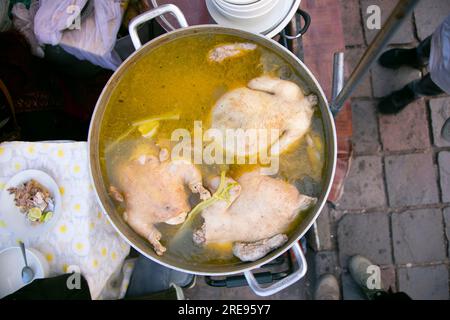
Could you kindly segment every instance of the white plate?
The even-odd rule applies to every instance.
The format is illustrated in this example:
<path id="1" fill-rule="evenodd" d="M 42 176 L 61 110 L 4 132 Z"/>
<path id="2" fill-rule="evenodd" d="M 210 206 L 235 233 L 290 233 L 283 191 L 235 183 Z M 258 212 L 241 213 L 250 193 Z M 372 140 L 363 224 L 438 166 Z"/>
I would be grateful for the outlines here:
<path id="1" fill-rule="evenodd" d="M 11 178 L 4 187 L 0 200 L 0 212 L 8 230 L 13 232 L 15 237 L 23 241 L 28 244 L 28 240 L 36 237 L 51 229 L 59 218 L 61 214 L 61 198 L 59 189 L 54 179 L 44 172 L 39 170 L 26 170 L 20 172 Z M 17 187 L 21 184 L 32 179 L 35 180 L 43 186 L 48 189 L 54 201 L 55 208 L 51 219 L 45 223 L 33 225 L 31 223 L 15 204 L 14 201 L 14 195 L 9 193 L 7 189 L 11 187 Z"/>
<path id="2" fill-rule="evenodd" d="M 219 11 L 213 1 L 214 0 L 206 0 L 206 5 L 211 16 L 217 24 L 225 27 L 236 28 L 255 33 L 259 33 L 271 38 L 278 34 L 289 22 L 295 14 L 300 4 L 301 0 L 285 0 L 279 1 L 275 8 L 274 8 L 266 15 L 252 19 L 232 19 L 226 17 Z"/>
<path id="3" fill-rule="evenodd" d="M 24 262 L 20 247 L 11 247 L 0 252 L 0 299 L 18 290 L 24 286 L 21 276 L 21 272 L 24 266 Z M 34 249 L 28 249 L 27 247 L 26 252 L 28 265 L 35 273 L 34 279 L 44 278 L 48 276 L 49 269 L 48 264 L 42 254 Z"/>

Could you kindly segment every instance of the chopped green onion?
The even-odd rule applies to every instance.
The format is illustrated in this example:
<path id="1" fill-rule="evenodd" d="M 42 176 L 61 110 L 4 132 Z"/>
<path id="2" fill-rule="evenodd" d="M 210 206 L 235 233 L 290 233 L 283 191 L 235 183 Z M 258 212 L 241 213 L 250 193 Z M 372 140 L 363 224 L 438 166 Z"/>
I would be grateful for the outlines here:
<path id="1" fill-rule="evenodd" d="M 133 127 L 144 125 L 150 122 L 158 121 L 175 120 L 180 120 L 180 114 L 167 113 L 169 114 L 165 114 L 158 116 L 149 118 L 137 121 L 133 123 L 132 124 Z"/>
<path id="2" fill-rule="evenodd" d="M 156 132 L 159 126 L 159 121 L 174 120 L 180 120 L 180 114 L 165 114 L 162 115 L 137 121 L 132 123 L 130 128 L 126 132 L 121 135 L 114 141 L 105 148 L 105 153 L 107 153 L 116 147 L 118 143 L 128 137 L 137 127 L 142 136 L 148 138 L 153 136 Z"/>
<path id="3" fill-rule="evenodd" d="M 142 136 L 146 138 L 150 138 L 154 136 L 156 133 L 159 127 L 160 123 L 159 121 L 151 121 L 138 127 L 138 131 L 140 132 Z"/>
<path id="4" fill-rule="evenodd" d="M 191 227 L 192 223 L 199 213 L 218 201 L 222 200 L 230 204 L 230 190 L 239 184 L 236 182 L 226 184 L 226 172 L 222 170 L 219 186 L 215 193 L 210 198 L 203 201 L 198 204 L 191 210 L 182 226 L 179 229 L 173 238 L 172 242 L 178 241 L 185 232 L 187 230 Z"/>
<path id="5" fill-rule="evenodd" d="M 117 144 L 123 140 L 135 130 L 135 127 L 130 127 L 126 132 L 121 135 L 113 142 L 106 147 L 105 152 L 106 153 L 107 153 L 114 148 Z"/>

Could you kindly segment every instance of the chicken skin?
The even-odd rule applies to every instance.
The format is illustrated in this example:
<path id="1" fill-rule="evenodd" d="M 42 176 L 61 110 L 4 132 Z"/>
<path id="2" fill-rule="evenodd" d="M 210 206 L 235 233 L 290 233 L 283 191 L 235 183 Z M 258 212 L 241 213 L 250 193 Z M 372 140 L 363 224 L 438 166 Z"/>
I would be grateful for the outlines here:
<path id="1" fill-rule="evenodd" d="M 123 162 L 116 167 L 114 177 L 115 185 L 110 187 L 110 193 L 117 201 L 125 203 L 126 211 L 124 215 L 125 221 L 141 236 L 149 241 L 158 255 L 162 255 L 167 249 L 160 242 L 161 234 L 154 225 L 158 223 L 165 223 L 175 225 L 183 223 L 191 207 L 188 200 L 190 192 L 199 194 L 202 200 L 209 198 L 211 193 L 202 186 L 202 177 L 200 172 L 192 163 L 182 160 L 168 161 L 167 151 L 162 150 L 159 158 L 151 155 L 143 154 L 136 158 Z"/>
<path id="2" fill-rule="evenodd" d="M 213 62 L 217 63 L 221 63 L 228 59 L 240 57 L 251 51 L 257 50 L 257 45 L 250 43 L 228 43 L 226 44 L 222 44 L 215 47 L 208 52 L 207 60 L 211 63 Z"/>
<path id="3" fill-rule="evenodd" d="M 282 180 L 259 174 L 259 169 L 244 174 L 237 179 L 238 183 L 230 190 L 229 201 L 220 200 L 203 210 L 202 215 L 204 222 L 201 228 L 194 232 L 193 239 L 195 243 L 200 244 L 232 242 L 235 246 L 234 252 L 242 252 L 245 247 L 246 255 L 256 259 L 266 254 L 268 250 L 257 244 L 268 246 L 271 251 L 275 243 L 279 246 L 285 243 L 279 239 L 288 239 L 279 236 L 287 232 L 291 224 L 301 211 L 305 210 L 316 203 L 316 199 L 300 194 L 294 186 Z M 214 178 L 210 184 L 210 191 L 217 190 L 219 178 Z M 230 177 L 226 183 L 235 182 Z M 270 241 L 263 241 L 278 236 Z M 258 255 L 253 251 L 262 252 Z"/>
<path id="4" fill-rule="evenodd" d="M 246 87 L 233 90 L 222 96 L 213 107 L 212 114 L 212 128 L 220 130 L 224 138 L 228 129 L 236 130 L 241 129 L 245 131 L 250 129 L 257 130 L 258 135 L 264 134 L 267 136 L 256 139 L 247 139 L 236 144 L 244 144 L 246 148 L 236 148 L 234 144 L 225 147 L 227 154 L 243 157 L 269 151 L 273 155 L 281 154 L 297 141 L 302 138 L 309 129 L 314 111 L 314 107 L 317 103 L 317 97 L 313 95 L 305 96 L 301 89 L 295 83 L 277 78 L 264 76 L 251 80 Z M 260 129 L 265 129 L 262 134 Z"/>

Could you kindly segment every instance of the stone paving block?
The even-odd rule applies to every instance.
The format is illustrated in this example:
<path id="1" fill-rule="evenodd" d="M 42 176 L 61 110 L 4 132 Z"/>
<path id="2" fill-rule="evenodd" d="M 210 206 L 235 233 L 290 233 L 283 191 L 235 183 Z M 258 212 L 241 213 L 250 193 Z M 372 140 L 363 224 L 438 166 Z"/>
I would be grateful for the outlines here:
<path id="1" fill-rule="evenodd" d="M 363 29 L 362 28 L 359 0 L 340 0 L 341 12 L 345 44 L 348 46 L 363 45 L 364 43 Z"/>
<path id="2" fill-rule="evenodd" d="M 435 30 L 448 15 L 450 12 L 450 1 L 446 0 L 434 0 L 430 1 L 419 1 L 419 2 L 414 10 L 414 12 L 416 27 L 419 39 L 423 40 L 434 32 Z"/>
<path id="3" fill-rule="evenodd" d="M 427 112 L 424 100 L 420 99 L 410 105 L 397 115 L 380 115 L 380 132 L 382 144 L 385 151 L 398 151 L 420 149 L 427 149 L 430 145 L 429 130 L 427 116 Z"/>
<path id="4" fill-rule="evenodd" d="M 324 274 L 333 274 L 338 277 L 340 273 L 340 269 L 338 265 L 337 252 L 335 251 L 320 251 L 322 252 L 318 252 L 315 256 L 315 271 L 316 277 L 318 277 Z"/>
<path id="5" fill-rule="evenodd" d="M 374 96 L 378 98 L 383 97 L 395 91 L 403 88 L 408 83 L 421 77 L 421 72 L 418 70 L 406 67 L 401 67 L 397 70 L 393 70 L 383 67 L 376 62 L 371 69 L 372 77 L 372 84 L 373 88 Z"/>
<path id="6" fill-rule="evenodd" d="M 343 195 L 338 204 L 338 208 L 341 210 L 356 210 L 381 207 L 386 205 L 386 197 L 384 187 L 381 157 L 377 156 L 361 156 L 353 159 L 348 177 L 346 178 Z"/>
<path id="7" fill-rule="evenodd" d="M 384 213 L 372 213 L 368 214 L 347 214 L 341 219 L 338 225 L 338 234 L 339 260 L 342 267 L 347 266 L 348 260 L 352 255 L 360 254 L 365 256 L 374 263 L 378 265 L 385 265 L 392 264 L 391 248 L 391 244 L 389 232 L 389 222 L 388 215 Z"/>
<path id="8" fill-rule="evenodd" d="M 345 54 L 346 78 L 348 79 L 351 73 L 356 67 L 357 64 L 361 58 L 366 48 L 364 47 L 362 48 L 348 48 L 345 50 Z M 371 76 L 369 72 L 358 86 L 357 86 L 352 94 L 352 97 L 372 97 L 372 93 Z"/>
<path id="9" fill-rule="evenodd" d="M 374 37 L 375 37 L 379 30 L 369 30 L 367 27 L 367 20 L 370 15 L 366 12 L 369 5 L 378 5 L 381 10 L 381 26 L 383 26 L 385 22 L 394 8 L 398 1 L 386 0 L 361 0 L 361 4 L 362 16 L 364 27 L 365 37 L 368 44 L 370 44 Z M 396 44 L 402 44 L 414 42 L 414 37 L 412 21 L 412 14 L 410 14 L 404 21 L 403 23 L 391 40 L 391 43 Z"/>
<path id="10" fill-rule="evenodd" d="M 422 210 L 413 210 L 400 213 L 396 213 L 392 214 L 392 234 L 394 253 L 394 259 L 397 264 L 403 264 L 412 263 L 414 264 L 441 261 L 446 258 L 446 249 L 444 235 L 444 228 L 441 210 L 437 209 L 424 209 Z"/>
<path id="11" fill-rule="evenodd" d="M 442 201 L 445 202 L 450 202 L 450 152 L 445 152 L 443 151 L 439 153 L 438 158 L 440 177 L 440 181 L 442 196 Z"/>
<path id="12" fill-rule="evenodd" d="M 308 232 L 308 244 L 316 251 L 331 250 L 335 249 L 334 242 L 332 238 L 329 209 L 327 204 L 323 209 L 312 228 Z"/>
<path id="13" fill-rule="evenodd" d="M 447 240 L 447 242 L 450 242 L 450 207 L 444 209 L 444 213 L 445 229 Z M 448 246 L 448 251 L 449 249 L 448 255 L 450 258 L 450 246 Z"/>
<path id="14" fill-rule="evenodd" d="M 376 101 L 369 101 L 353 100 L 352 105 L 353 136 L 352 138 L 354 150 L 356 154 L 376 154 L 381 148 L 379 138 L 377 113 L 375 107 Z"/>
<path id="15" fill-rule="evenodd" d="M 450 97 L 443 97 L 445 98 L 430 99 L 430 106 L 432 122 L 433 134 L 433 141 L 436 146 L 441 147 L 445 147 L 450 146 L 450 142 L 443 139 L 441 135 L 442 129 L 445 122 L 450 116 Z"/>
<path id="16" fill-rule="evenodd" d="M 437 184 L 436 171 L 431 154 L 426 153 L 424 154 L 414 154 L 387 156 L 385 159 L 385 167 L 387 186 L 387 192 L 389 200 L 389 204 L 394 207 L 399 207 L 411 205 L 415 205 L 439 203 L 438 189 Z"/>
<path id="17" fill-rule="evenodd" d="M 343 211 L 332 209 L 330 209 L 330 221 L 331 225 L 336 224 L 336 226 L 339 221 L 346 213 Z"/>
<path id="18" fill-rule="evenodd" d="M 388 265 L 384 266 L 380 266 L 381 272 L 382 289 L 386 291 L 390 290 L 391 288 L 393 292 L 397 291 L 396 282 L 396 269 L 394 265 Z"/>
<path id="19" fill-rule="evenodd" d="M 408 268 L 399 268 L 397 272 L 398 276 L 399 290 L 408 294 L 412 299 L 419 300 L 449 300 L 448 269 L 447 265 L 436 265 L 434 266 L 420 266 Z"/>

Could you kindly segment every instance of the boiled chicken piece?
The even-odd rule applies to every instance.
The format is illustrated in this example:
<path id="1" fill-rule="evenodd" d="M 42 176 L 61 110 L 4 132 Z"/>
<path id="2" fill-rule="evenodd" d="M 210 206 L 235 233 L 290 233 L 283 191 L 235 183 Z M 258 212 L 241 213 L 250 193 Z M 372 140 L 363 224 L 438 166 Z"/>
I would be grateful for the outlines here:
<path id="1" fill-rule="evenodd" d="M 215 47 L 208 52 L 207 60 L 210 62 L 215 62 L 220 63 L 228 59 L 242 56 L 247 53 L 256 49 L 257 45 L 250 43 L 228 43 L 226 44 L 222 44 Z"/>
<path id="2" fill-rule="evenodd" d="M 249 156 L 270 150 L 270 154 L 275 155 L 283 153 L 294 143 L 303 137 L 309 129 L 317 100 L 315 95 L 304 96 L 304 94 L 298 85 L 292 82 L 267 76 L 252 79 L 246 87 L 236 89 L 227 93 L 218 100 L 212 111 L 212 128 L 219 129 L 225 138 L 229 128 L 234 130 L 241 129 L 249 133 L 249 129 L 257 129 L 259 139 L 247 139 L 242 142 L 246 148 L 236 148 L 233 144 L 225 146 L 225 150 L 228 154 L 240 156 Z M 264 133 L 266 137 L 261 136 Z"/>
<path id="3" fill-rule="evenodd" d="M 316 199 L 300 194 L 294 186 L 282 180 L 260 174 L 259 169 L 245 173 L 237 180 L 238 184 L 230 189 L 229 201 L 220 200 L 203 210 L 202 215 L 204 222 L 201 228 L 194 232 L 193 239 L 195 243 L 200 244 L 232 242 L 241 247 L 245 243 L 246 256 L 261 256 L 255 252 L 250 254 L 249 251 L 258 251 L 265 255 L 268 251 L 264 248 L 258 248 L 262 245 L 270 247 L 269 251 L 273 249 L 275 244 L 282 245 L 282 241 L 262 241 L 284 233 L 288 231 L 290 225 L 301 212 L 316 203 Z M 214 178 L 210 183 L 210 190 L 216 190 L 220 179 Z M 229 183 L 235 182 L 232 178 L 227 178 Z M 260 241 L 259 245 L 248 245 Z M 242 252 L 242 248 L 234 249 Z"/>
<path id="4" fill-rule="evenodd" d="M 159 158 L 148 154 L 143 154 L 122 163 L 116 167 L 114 174 L 115 185 L 110 187 L 111 194 L 117 201 L 125 203 L 126 209 L 124 216 L 125 221 L 140 235 L 150 242 L 158 255 L 162 255 L 167 249 L 160 243 L 161 234 L 154 225 L 163 222 L 174 225 L 184 222 L 187 214 L 191 209 L 188 199 L 189 193 L 186 187 L 193 193 L 199 193 L 202 200 L 209 198 L 211 193 L 202 186 L 202 177 L 200 172 L 192 163 L 182 160 L 168 161 L 168 151 L 163 149 Z"/>
<path id="5" fill-rule="evenodd" d="M 278 248 L 285 244 L 288 240 L 287 235 L 283 234 L 279 234 L 270 238 L 251 243 L 239 242 L 235 243 L 233 247 L 233 254 L 241 260 L 244 261 L 255 261 L 263 257 L 273 250 Z"/>

